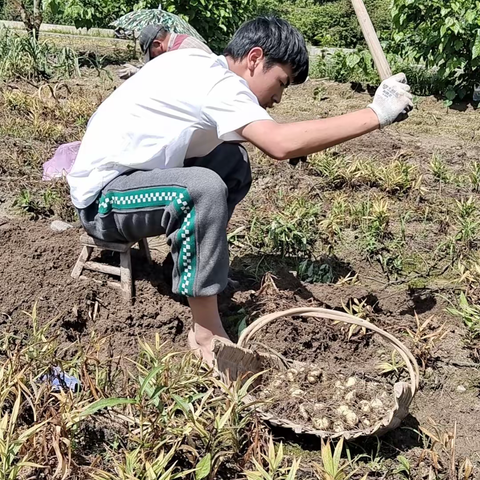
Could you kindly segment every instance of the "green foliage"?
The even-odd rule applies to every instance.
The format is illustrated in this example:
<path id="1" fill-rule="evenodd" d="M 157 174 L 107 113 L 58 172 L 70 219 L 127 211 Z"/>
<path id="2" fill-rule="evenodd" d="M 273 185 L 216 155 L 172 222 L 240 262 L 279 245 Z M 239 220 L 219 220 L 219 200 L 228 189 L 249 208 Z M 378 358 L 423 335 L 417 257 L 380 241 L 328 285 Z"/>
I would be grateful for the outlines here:
<path id="1" fill-rule="evenodd" d="M 326 263 L 321 264 L 318 262 L 313 262 L 307 259 L 300 261 L 297 267 L 297 275 L 300 280 L 306 283 L 330 283 L 334 282 L 335 276 L 332 266 Z"/>
<path id="2" fill-rule="evenodd" d="M 77 56 L 73 50 L 67 47 L 59 48 L 47 41 L 38 41 L 32 36 L 18 35 L 7 29 L 0 29 L 0 78 L 5 79 L 23 78 L 30 80 L 48 80 L 54 78 L 67 78 L 79 74 L 78 60 Z"/>
<path id="3" fill-rule="evenodd" d="M 119 17 L 137 8 L 143 8 L 138 0 L 121 0 L 117 1 L 111 0 L 49 0 L 46 4 L 46 9 L 52 16 L 66 24 L 72 24 L 79 28 L 108 27 L 110 23 Z"/>
<path id="4" fill-rule="evenodd" d="M 186 20 L 207 40 L 209 46 L 215 51 L 222 51 L 230 39 L 233 34 L 244 21 L 252 17 L 256 8 L 256 4 L 255 0 L 165 0 L 162 4 L 162 8 L 182 16 Z"/>
<path id="5" fill-rule="evenodd" d="M 300 463 L 299 459 L 294 459 L 290 467 L 283 466 L 285 462 L 282 442 L 276 450 L 272 437 L 270 439 L 267 453 L 262 455 L 263 463 L 253 458 L 253 463 L 256 470 L 252 471 L 246 471 L 245 474 L 247 480 L 295 480 L 297 471 L 299 469 Z M 265 467 L 261 464 L 265 464 Z"/>
<path id="6" fill-rule="evenodd" d="M 333 53 L 325 51 L 312 63 L 310 75 L 315 78 L 324 78 L 343 83 L 352 82 L 364 84 L 379 85 L 380 81 L 370 53 L 366 50 L 358 50 L 352 51 L 338 50 Z M 415 95 L 432 95 L 439 94 L 442 90 L 443 84 L 436 69 L 428 69 L 422 64 L 415 65 L 414 60 L 408 57 L 401 57 L 395 54 L 387 54 L 387 58 L 394 72 L 404 72 Z"/>
<path id="7" fill-rule="evenodd" d="M 355 47 L 359 44 L 364 44 L 363 36 L 350 0 L 319 1 L 315 0 L 288 0 L 284 1 L 268 0 L 258 0 L 258 13 L 263 14 L 274 13 L 288 20 L 302 32 L 307 42 L 318 46 Z M 389 0 L 366 0 L 366 5 L 377 31 L 382 38 L 388 38 L 390 29 Z"/>
<path id="8" fill-rule="evenodd" d="M 250 230 L 249 239 L 251 245 L 262 250 L 266 253 L 279 253 L 283 255 L 291 255 L 299 257 L 307 256 L 311 254 L 318 236 L 318 216 L 320 210 L 318 204 L 305 197 L 282 198 L 278 200 L 277 210 L 271 215 L 255 216 Z"/>
<path id="9" fill-rule="evenodd" d="M 468 329 L 470 334 L 474 338 L 480 337 L 480 305 L 475 304 L 470 302 L 466 295 L 462 292 L 458 300 L 458 304 L 457 308 L 451 307 L 446 310 L 451 314 L 461 318 Z"/>
<path id="10" fill-rule="evenodd" d="M 23 478 L 91 478 L 95 480 L 152 480 L 238 478 L 247 468 L 251 479 L 276 479 L 293 480 L 299 467 L 299 460 L 289 460 L 284 455 L 282 446 L 275 447 L 256 416 L 253 406 L 247 395 L 258 375 L 227 385 L 214 378 L 201 362 L 192 355 L 164 352 L 158 335 L 152 345 L 142 343 L 139 356 L 122 365 L 116 358 L 99 359 L 106 347 L 107 339 L 100 339 L 93 332 L 86 343 L 74 343 L 61 348 L 52 327 L 55 320 L 41 322 L 34 307 L 30 315 L 31 327 L 19 336 L 6 333 L 0 334 L 0 479 L 11 480 Z M 51 383 L 42 379 L 56 365 L 80 381 L 83 387 L 73 395 L 67 388 L 52 392 Z M 91 456 L 85 433 L 93 430 L 99 434 L 95 438 L 95 454 Z M 73 461 L 81 454 L 88 461 L 77 466 Z M 67 349 L 69 360 L 64 359 Z"/>
<path id="11" fill-rule="evenodd" d="M 351 188 L 366 185 L 373 187 L 377 187 L 390 194 L 404 194 L 420 188 L 422 178 L 416 167 L 401 159 L 380 166 L 371 158 L 358 158 L 339 155 L 335 150 L 328 150 L 310 157 L 309 166 L 312 171 L 324 180 L 325 188 L 336 189 L 347 186 Z"/>
<path id="12" fill-rule="evenodd" d="M 394 0 L 393 19 L 395 29 L 393 46 L 401 53 L 408 53 L 414 60 L 425 62 L 426 67 L 439 67 L 438 75 L 442 80 L 442 91 L 450 104 L 456 98 L 461 99 L 472 94 L 474 86 L 478 81 L 480 74 L 480 3 L 476 0 L 450 0 L 446 2 L 435 0 Z"/>

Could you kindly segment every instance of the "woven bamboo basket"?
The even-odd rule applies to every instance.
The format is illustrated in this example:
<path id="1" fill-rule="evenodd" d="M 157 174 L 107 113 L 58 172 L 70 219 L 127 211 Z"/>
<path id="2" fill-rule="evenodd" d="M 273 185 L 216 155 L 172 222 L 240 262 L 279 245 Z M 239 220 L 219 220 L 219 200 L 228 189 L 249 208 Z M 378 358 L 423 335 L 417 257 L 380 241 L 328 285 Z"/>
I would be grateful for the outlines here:
<path id="1" fill-rule="evenodd" d="M 262 344 L 255 343 L 255 335 L 268 324 L 284 317 L 307 317 L 322 321 L 343 322 L 363 327 L 378 334 L 396 350 L 406 365 L 409 376 L 409 382 L 397 382 L 393 387 L 394 406 L 380 421 L 366 429 L 351 430 L 340 432 L 334 432 L 318 430 L 311 426 L 298 424 L 287 419 L 278 417 L 257 407 L 260 416 L 272 425 L 290 429 L 299 434 L 310 434 L 322 438 L 332 438 L 343 437 L 347 440 L 365 436 L 379 436 L 398 427 L 403 419 L 407 416 L 409 407 L 418 388 L 419 376 L 419 370 L 417 362 L 405 345 L 392 335 L 369 322 L 348 314 L 321 308 L 295 308 L 289 310 L 273 313 L 262 317 L 255 321 L 242 332 L 237 344 L 231 343 L 219 338 L 213 340 L 214 366 L 220 377 L 226 383 L 240 379 L 244 381 L 254 374 L 273 368 L 283 371 L 293 367 L 298 368 L 305 364 L 294 360 L 287 360 L 278 353 Z M 246 399 L 249 403 L 255 399 L 252 393 Z M 252 348 L 253 344 L 260 345 L 263 351 Z M 251 386 L 259 386 L 261 378 Z"/>

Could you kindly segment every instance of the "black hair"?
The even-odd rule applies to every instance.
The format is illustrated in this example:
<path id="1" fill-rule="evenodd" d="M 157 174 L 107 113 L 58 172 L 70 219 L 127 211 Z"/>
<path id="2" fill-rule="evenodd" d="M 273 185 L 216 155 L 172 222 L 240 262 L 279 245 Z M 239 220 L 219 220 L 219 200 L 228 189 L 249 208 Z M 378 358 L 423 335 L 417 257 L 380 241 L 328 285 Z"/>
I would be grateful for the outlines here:
<path id="1" fill-rule="evenodd" d="M 287 65 L 291 67 L 293 74 L 293 84 L 299 84 L 304 83 L 308 76 L 309 66 L 309 60 L 307 48 L 302 34 L 288 22 L 275 16 L 260 16 L 243 24 L 234 35 L 224 52 L 225 56 L 229 56 L 235 61 L 240 61 L 255 47 L 262 48 L 266 60 L 265 65 L 267 69 L 276 64 Z"/>

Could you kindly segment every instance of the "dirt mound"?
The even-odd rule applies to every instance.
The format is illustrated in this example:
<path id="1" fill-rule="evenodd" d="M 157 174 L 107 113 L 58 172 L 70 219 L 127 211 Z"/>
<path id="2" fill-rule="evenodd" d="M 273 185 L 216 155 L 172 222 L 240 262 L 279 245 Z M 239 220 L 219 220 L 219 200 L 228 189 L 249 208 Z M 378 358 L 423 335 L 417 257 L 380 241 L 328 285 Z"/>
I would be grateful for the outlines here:
<path id="1" fill-rule="evenodd" d="M 100 275 L 87 281 L 71 279 L 70 274 L 81 249 L 79 242 L 80 230 L 74 228 L 62 233 L 52 232 L 47 221 L 30 222 L 19 220 L 9 220 L 0 225 L 0 242 L 2 249 L 0 260 L 0 296 L 1 328 L 17 335 L 32 322 L 24 312 L 32 312 L 33 304 L 37 303 L 37 315 L 40 322 L 52 321 L 58 332 L 61 341 L 70 342 L 89 334 L 94 329 L 100 336 L 109 336 L 112 352 L 127 355 L 136 351 L 139 338 L 151 340 L 157 332 L 162 340 L 177 346 L 185 347 L 186 333 L 190 316 L 188 308 L 177 298 L 172 297 L 164 280 L 160 263 L 161 254 L 153 249 L 154 266 L 148 266 L 137 252 L 133 252 L 132 257 L 135 278 L 136 298 L 134 305 L 126 304 L 117 291 L 105 285 L 105 276 Z"/>

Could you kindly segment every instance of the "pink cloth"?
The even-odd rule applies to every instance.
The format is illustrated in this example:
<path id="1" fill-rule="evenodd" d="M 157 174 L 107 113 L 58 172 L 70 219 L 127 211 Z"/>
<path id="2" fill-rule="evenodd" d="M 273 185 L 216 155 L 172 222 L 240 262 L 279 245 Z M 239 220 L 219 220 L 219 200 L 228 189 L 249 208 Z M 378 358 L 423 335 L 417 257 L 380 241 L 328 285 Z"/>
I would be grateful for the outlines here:
<path id="1" fill-rule="evenodd" d="M 168 51 L 173 51 L 178 49 L 197 48 L 202 50 L 210 54 L 212 53 L 209 47 L 199 40 L 194 37 L 184 34 L 178 34 L 171 32 L 167 50 Z"/>
<path id="2" fill-rule="evenodd" d="M 188 35 L 184 34 L 177 34 L 171 47 L 169 50 L 171 50 L 171 51 L 179 49 L 184 41 L 185 40 L 189 37 Z"/>
<path id="3" fill-rule="evenodd" d="M 61 178 L 69 173 L 76 159 L 81 143 L 79 140 L 71 143 L 60 145 L 52 158 L 43 164 L 43 175 L 42 180 L 47 181 L 57 178 Z"/>

